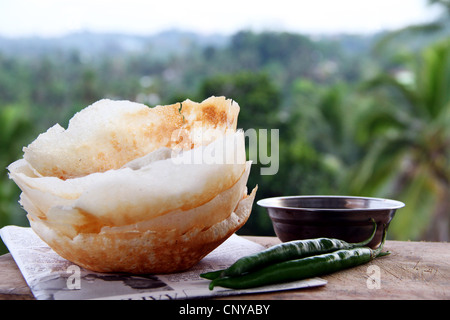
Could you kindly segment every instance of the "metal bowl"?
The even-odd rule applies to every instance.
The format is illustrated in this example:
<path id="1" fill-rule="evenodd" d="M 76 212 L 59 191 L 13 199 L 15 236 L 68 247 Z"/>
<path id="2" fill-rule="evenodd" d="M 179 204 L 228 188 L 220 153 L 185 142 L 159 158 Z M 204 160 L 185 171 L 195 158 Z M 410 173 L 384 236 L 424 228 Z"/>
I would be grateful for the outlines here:
<path id="1" fill-rule="evenodd" d="M 394 200 L 378 198 L 343 196 L 286 196 L 284 197 L 267 198 L 257 201 L 258 205 L 266 208 L 272 221 L 274 230 L 278 238 L 283 242 L 295 240 L 323 237 L 342 239 L 348 242 L 360 242 L 368 239 L 373 230 L 373 223 L 371 219 L 374 219 L 377 225 L 377 230 L 373 239 L 367 246 L 374 248 L 381 242 L 383 230 L 388 227 L 397 209 L 404 207 L 404 203 Z"/>

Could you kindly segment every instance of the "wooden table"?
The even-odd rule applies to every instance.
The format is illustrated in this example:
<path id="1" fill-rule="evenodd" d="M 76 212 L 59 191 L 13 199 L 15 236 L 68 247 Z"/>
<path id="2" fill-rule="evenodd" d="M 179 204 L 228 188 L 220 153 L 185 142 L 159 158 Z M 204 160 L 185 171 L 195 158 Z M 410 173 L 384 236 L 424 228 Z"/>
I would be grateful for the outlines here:
<path id="1" fill-rule="evenodd" d="M 256 294 L 234 297 L 221 298 L 221 299 L 286 300 L 341 300 L 356 299 L 369 300 L 380 299 L 384 300 L 413 299 L 423 300 L 427 299 L 438 300 L 450 299 L 450 243 L 387 241 L 384 248 L 392 253 L 391 255 L 379 258 L 367 264 L 321 277 L 329 282 L 325 286 L 312 288 L 272 293 Z M 0 299 L 34 299 L 10 253 L 0 256 Z M 280 242 L 274 237 L 245 237 L 267 247 Z"/>

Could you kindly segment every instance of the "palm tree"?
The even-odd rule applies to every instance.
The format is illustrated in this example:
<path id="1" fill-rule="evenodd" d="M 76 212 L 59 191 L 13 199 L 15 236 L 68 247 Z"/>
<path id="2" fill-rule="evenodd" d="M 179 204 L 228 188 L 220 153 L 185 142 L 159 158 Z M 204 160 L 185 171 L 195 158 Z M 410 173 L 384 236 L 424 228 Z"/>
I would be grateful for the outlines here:
<path id="1" fill-rule="evenodd" d="M 408 78 L 386 73 L 381 74 L 368 83 L 369 89 L 376 89 L 379 104 L 369 112 L 361 124 L 363 137 L 368 147 L 366 155 L 352 176 L 351 185 L 353 192 L 363 192 L 380 195 L 394 195 L 405 201 L 406 205 L 397 215 L 390 230 L 399 238 L 407 239 L 424 237 L 428 240 L 449 241 L 450 219 L 450 38 L 446 39 L 425 49 L 416 60 L 415 69 L 410 71 Z"/>

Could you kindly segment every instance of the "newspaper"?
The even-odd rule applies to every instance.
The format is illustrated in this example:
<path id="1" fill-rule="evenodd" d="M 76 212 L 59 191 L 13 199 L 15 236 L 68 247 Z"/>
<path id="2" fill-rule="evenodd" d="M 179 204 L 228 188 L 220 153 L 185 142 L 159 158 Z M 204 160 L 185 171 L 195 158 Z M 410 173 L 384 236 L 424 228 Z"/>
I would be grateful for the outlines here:
<path id="1" fill-rule="evenodd" d="M 281 284 L 242 290 L 234 290 L 217 287 L 212 290 L 208 289 L 209 280 L 202 279 L 199 274 L 228 267 L 240 257 L 261 251 L 265 247 L 234 234 L 221 245 L 204 258 L 196 265 L 187 271 L 178 273 L 159 275 L 136 275 L 120 273 L 97 273 L 80 267 L 62 258 L 36 235 L 31 228 L 12 226 L 7 226 L 0 229 L 0 234 L 36 299 L 41 300 L 69 300 L 78 299 L 157 300 L 207 298 L 263 292 L 269 292 L 302 288 L 325 285 L 326 281 L 319 278 L 308 279 Z"/>

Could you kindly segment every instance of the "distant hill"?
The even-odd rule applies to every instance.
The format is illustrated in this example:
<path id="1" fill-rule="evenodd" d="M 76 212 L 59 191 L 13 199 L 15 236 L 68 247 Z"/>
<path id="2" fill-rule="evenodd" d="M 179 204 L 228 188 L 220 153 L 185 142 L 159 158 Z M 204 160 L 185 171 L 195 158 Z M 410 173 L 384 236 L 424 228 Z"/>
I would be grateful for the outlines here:
<path id="1" fill-rule="evenodd" d="M 86 31 L 75 32 L 63 36 L 46 38 L 38 37 L 26 37 L 10 38 L 0 36 L 0 55 L 6 55 L 18 57 L 35 57 L 41 55 L 76 52 L 86 57 L 92 58 L 98 56 L 111 56 L 127 53 L 145 53 L 160 58 L 174 54 L 183 55 L 193 49 L 203 49 L 207 47 L 222 48 L 227 46 L 234 37 L 221 34 L 204 35 L 197 33 L 173 29 L 150 35 L 137 35 L 121 33 L 98 33 Z M 372 44 L 390 32 L 381 32 L 373 35 L 353 35 L 349 34 L 305 35 L 314 41 L 325 41 L 338 42 L 345 51 L 351 54 L 364 54 L 374 45 Z M 450 21 L 443 21 L 440 30 L 431 34 L 427 32 L 417 32 L 407 33 L 395 39 L 394 45 L 402 44 L 415 49 L 426 46 L 438 39 L 448 36 L 450 29 Z"/>
<path id="2" fill-rule="evenodd" d="M 0 53 L 8 55 L 20 56 L 25 57 L 46 54 L 50 52 L 61 51 L 65 52 L 76 51 L 88 56 L 103 55 L 103 54 L 112 55 L 124 53 L 148 51 L 157 56 L 162 56 L 175 53 L 183 54 L 187 51 L 194 47 L 206 47 L 208 46 L 219 47 L 225 46 L 229 40 L 228 36 L 218 34 L 210 35 L 203 35 L 191 32 L 187 32 L 175 30 L 169 30 L 153 35 L 146 36 L 115 33 L 103 33 L 81 32 L 72 33 L 59 37 L 48 38 L 34 37 L 12 38 L 0 37 Z"/>

